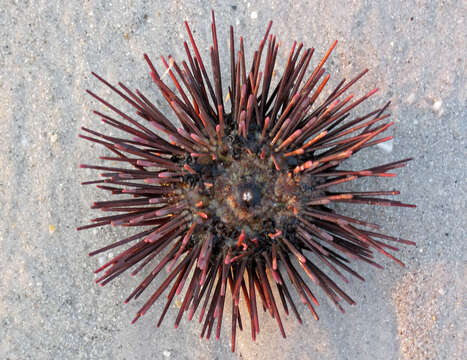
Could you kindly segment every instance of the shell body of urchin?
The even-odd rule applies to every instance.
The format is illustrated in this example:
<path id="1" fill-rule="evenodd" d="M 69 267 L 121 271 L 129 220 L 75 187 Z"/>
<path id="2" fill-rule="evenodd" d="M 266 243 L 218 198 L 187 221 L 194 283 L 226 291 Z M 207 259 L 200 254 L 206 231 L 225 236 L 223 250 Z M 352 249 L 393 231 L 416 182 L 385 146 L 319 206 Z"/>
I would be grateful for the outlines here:
<path id="1" fill-rule="evenodd" d="M 118 247 L 124 249 L 95 272 L 103 274 L 95 281 L 102 286 L 131 268 L 133 276 L 147 266 L 151 271 L 124 302 L 138 298 L 165 267 L 169 274 L 160 285 L 154 288 L 134 319 L 140 318 L 167 289 L 168 298 L 158 324 L 162 321 L 175 296 L 183 292 L 184 296 L 176 321 L 176 327 L 186 311 L 190 320 L 198 312 L 203 336 L 209 338 L 214 328 L 219 338 L 226 297 L 232 301 L 232 350 L 234 350 L 236 331 L 248 317 L 253 341 L 259 332 L 258 311 L 262 308 L 272 314 L 285 338 L 279 304 L 287 315 L 290 308 L 300 323 L 301 319 L 289 289 L 294 288 L 303 304 L 318 318 L 314 308 L 319 303 L 299 268 L 343 311 L 341 300 L 351 304 L 355 303 L 325 272 L 331 273 L 348 283 L 347 275 L 364 279 L 349 267 L 350 261 L 360 260 L 379 267 L 373 260 L 373 251 L 377 251 L 402 264 L 387 251 L 397 249 L 383 241 L 413 244 L 409 241 L 379 233 L 377 225 L 338 214 L 329 205 L 334 202 L 391 206 L 414 206 L 379 197 L 399 194 L 394 191 L 338 192 L 338 185 L 368 176 L 393 176 L 388 171 L 405 165 L 408 159 L 361 170 L 345 170 L 338 167 L 343 161 L 364 148 L 386 141 L 392 137 L 377 137 L 393 124 L 387 121 L 386 105 L 360 117 L 351 118 L 349 111 L 375 93 L 376 88 L 357 100 L 343 95 L 367 70 L 348 82 L 342 81 L 326 98 L 321 92 L 330 78 L 323 66 L 334 47 L 335 42 L 314 69 L 307 71 L 314 51 L 294 42 L 281 78 L 273 85 L 273 75 L 278 49 L 276 37 L 269 34 L 271 22 L 250 64 L 246 61 L 242 37 L 237 51 L 232 26 L 230 32 L 231 77 L 226 98 L 222 82 L 215 22 L 213 13 L 212 31 L 213 45 L 210 50 L 212 74 L 210 78 L 187 23 L 187 29 L 192 49 L 184 42 L 188 61 L 179 64 L 172 58 L 162 60 L 177 91 L 172 91 L 163 81 L 150 59 L 145 55 L 152 78 L 173 111 L 171 118 L 164 114 L 139 91 L 133 91 L 121 83 L 116 87 L 93 74 L 134 108 L 140 120 L 135 119 L 92 92 L 88 92 L 118 117 L 94 111 L 107 124 L 124 132 L 124 137 L 113 137 L 85 128 L 82 138 L 101 144 L 114 154 L 100 158 L 126 166 L 80 166 L 103 171 L 103 180 L 85 181 L 111 193 L 117 199 L 93 203 L 92 207 L 112 214 L 92 219 L 91 224 L 78 229 L 109 225 L 141 228 L 133 235 L 89 254 L 93 255 Z M 239 306 L 243 301 L 246 305 L 246 316 L 241 318 Z"/>

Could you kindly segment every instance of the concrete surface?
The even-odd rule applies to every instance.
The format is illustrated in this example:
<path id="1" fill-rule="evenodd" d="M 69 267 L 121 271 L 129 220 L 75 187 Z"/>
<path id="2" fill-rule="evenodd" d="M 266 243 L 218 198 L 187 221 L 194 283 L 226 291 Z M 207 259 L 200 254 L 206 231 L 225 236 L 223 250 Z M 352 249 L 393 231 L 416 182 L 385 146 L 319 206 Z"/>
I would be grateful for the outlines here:
<path id="1" fill-rule="evenodd" d="M 465 359 L 466 299 L 466 71 L 466 6 L 464 1 L 293 1 L 227 2 L 165 1 L 0 1 L 0 204 L 0 359 Z M 315 321 L 302 305 L 304 324 L 300 327 L 292 317 L 284 321 L 288 339 L 282 340 L 273 319 L 263 316 L 261 333 L 256 344 L 250 341 L 248 328 L 238 339 L 236 354 L 229 353 L 230 332 L 225 326 L 221 341 L 200 341 L 198 323 L 183 322 L 178 330 L 172 329 L 176 311 L 170 312 L 161 328 L 154 328 L 162 302 L 134 326 L 129 323 L 141 302 L 124 306 L 121 301 L 138 282 L 127 274 L 103 289 L 93 285 L 93 271 L 104 258 L 88 258 L 86 253 L 126 233 L 121 230 L 103 229 L 78 232 L 74 229 L 95 215 L 89 208 L 91 201 L 103 195 L 90 187 L 83 188 L 78 183 L 93 178 L 93 172 L 77 169 L 80 162 L 91 162 L 105 151 L 77 138 L 80 126 L 103 128 L 90 111 L 99 107 L 83 90 L 89 87 L 106 96 L 110 93 L 89 74 L 94 70 L 115 84 L 118 79 L 162 102 L 151 83 L 142 55 L 146 51 L 162 69 L 157 56 L 170 53 L 178 59 L 183 58 L 184 18 L 189 20 L 203 54 L 210 43 L 209 9 L 215 8 L 222 49 L 226 50 L 229 23 L 246 37 L 247 54 L 256 44 L 270 18 L 274 21 L 273 30 L 283 43 L 277 64 L 283 64 L 294 38 L 316 48 L 315 63 L 335 38 L 340 42 L 327 67 L 333 75 L 332 85 L 368 66 L 372 70 L 353 90 L 358 94 L 375 85 L 382 89 L 377 97 L 359 109 L 360 113 L 390 98 L 395 127 L 391 131 L 396 138 L 390 147 L 370 149 L 350 162 L 357 167 L 413 156 L 415 160 L 394 179 L 376 181 L 372 179 L 354 185 L 358 188 L 388 187 L 402 190 L 401 201 L 418 204 L 418 209 L 348 207 L 347 212 L 385 225 L 386 232 L 417 241 L 417 247 L 404 247 L 399 257 L 408 264 L 404 269 L 381 258 L 385 271 L 376 271 L 362 264 L 355 267 L 368 279 L 365 283 L 353 282 L 344 288 L 359 302 L 343 316 L 324 300 L 319 308 L 320 322 Z M 220 61 L 227 65 L 228 51 L 224 51 Z"/>

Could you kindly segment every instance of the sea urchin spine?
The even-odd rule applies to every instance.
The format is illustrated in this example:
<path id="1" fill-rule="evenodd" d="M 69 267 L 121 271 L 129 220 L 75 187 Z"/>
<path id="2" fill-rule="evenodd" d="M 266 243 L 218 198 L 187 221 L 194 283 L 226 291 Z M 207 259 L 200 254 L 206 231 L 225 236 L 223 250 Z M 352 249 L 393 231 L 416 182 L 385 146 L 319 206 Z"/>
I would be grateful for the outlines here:
<path id="1" fill-rule="evenodd" d="M 388 250 L 398 250 L 382 240 L 410 244 L 414 242 L 381 234 L 377 225 L 338 214 L 328 206 L 334 202 L 391 206 L 413 206 L 378 196 L 398 195 L 399 191 L 333 192 L 334 186 L 368 176 L 391 177 L 389 171 L 406 165 L 407 159 L 362 170 L 345 170 L 338 168 L 343 161 L 363 149 L 388 140 L 391 136 L 378 138 L 391 124 L 385 111 L 390 103 L 363 116 L 349 120 L 350 111 L 377 91 L 372 90 L 356 100 L 343 94 L 368 71 L 363 71 L 350 81 L 342 80 L 326 98 L 322 91 L 330 78 L 323 66 L 334 48 L 334 43 L 311 73 L 306 74 L 315 49 L 304 49 L 302 44 L 293 43 L 282 77 L 273 85 L 274 69 L 279 46 L 275 36 L 270 35 L 270 23 L 248 69 L 242 37 L 236 51 L 233 30 L 230 26 L 230 66 L 231 76 L 228 95 L 224 98 L 214 13 L 212 19 L 213 44 L 210 49 L 212 75 L 210 79 L 187 22 L 186 27 L 192 47 L 184 43 L 188 61 L 179 64 L 171 57 L 161 58 L 176 90 L 165 84 L 148 56 L 144 57 L 149 66 L 152 79 L 172 109 L 178 120 L 172 121 L 138 90 L 133 91 L 121 83 L 115 87 L 95 73 L 97 78 L 135 108 L 139 122 L 94 93 L 87 92 L 122 119 L 94 111 L 103 122 L 126 133 L 126 137 L 112 137 L 84 127 L 82 138 L 103 145 L 115 155 L 100 158 L 125 164 L 129 167 L 80 165 L 84 168 L 100 170 L 103 180 L 85 182 L 116 195 L 127 195 L 131 198 L 93 203 L 92 208 L 116 214 L 99 217 L 79 229 L 109 225 L 145 228 L 140 232 L 90 253 L 94 255 L 124 245 L 130 246 L 95 271 L 104 274 L 95 281 L 102 286 L 131 268 L 133 276 L 152 263 L 152 270 L 124 302 L 138 298 L 165 267 L 169 274 L 137 313 L 133 323 L 145 314 L 166 289 L 170 289 L 165 307 L 157 324 L 159 326 L 175 296 L 185 292 L 175 323 L 177 328 L 185 311 L 190 321 L 199 310 L 199 321 L 203 323 L 201 336 L 209 338 L 214 327 L 218 339 L 221 331 L 226 295 L 232 299 L 232 351 L 235 346 L 236 330 L 244 324 L 239 309 L 241 299 L 246 304 L 253 341 L 259 332 L 258 307 L 270 312 L 285 338 L 278 302 L 287 315 L 290 307 L 298 321 L 303 322 L 288 290 L 291 285 L 316 319 L 318 301 L 298 269 L 302 268 L 314 284 L 321 288 L 335 305 L 343 312 L 341 301 L 355 303 L 317 264 L 321 264 L 345 282 L 349 282 L 345 273 L 364 279 L 349 267 L 350 260 L 360 260 L 381 268 L 373 259 L 373 249 L 401 264 Z M 230 112 L 226 112 L 226 102 L 231 102 Z M 260 65 L 265 51 L 265 64 Z M 162 252 L 160 261 L 153 263 Z"/>

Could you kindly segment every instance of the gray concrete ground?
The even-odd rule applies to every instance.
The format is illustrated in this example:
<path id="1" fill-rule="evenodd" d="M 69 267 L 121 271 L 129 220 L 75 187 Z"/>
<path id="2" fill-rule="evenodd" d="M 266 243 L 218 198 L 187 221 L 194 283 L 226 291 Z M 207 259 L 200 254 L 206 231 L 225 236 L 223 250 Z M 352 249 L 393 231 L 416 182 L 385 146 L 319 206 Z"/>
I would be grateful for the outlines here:
<path id="1" fill-rule="evenodd" d="M 228 2 L 166 1 L 1 1 L 0 6 L 0 190 L 0 359 L 412 359 L 465 359 L 466 299 L 465 279 L 466 271 L 466 6 L 464 1 L 293 1 Z M 78 169 L 79 162 L 91 162 L 105 151 L 77 138 L 80 126 L 103 128 L 90 111 L 99 106 L 83 91 L 89 87 L 101 94 L 110 95 L 89 73 L 94 70 L 113 82 L 120 80 L 162 102 L 151 83 L 142 55 L 146 51 L 162 69 L 158 56 L 169 54 L 183 58 L 184 18 L 189 20 L 204 56 L 210 42 L 209 9 L 216 11 L 222 55 L 221 64 L 228 64 L 227 39 L 229 23 L 246 37 L 245 47 L 250 55 L 270 18 L 274 21 L 273 30 L 282 43 L 278 63 L 283 65 L 293 39 L 317 48 L 314 64 L 335 38 L 340 42 L 327 67 L 333 76 L 332 85 L 368 66 L 372 71 L 353 89 L 357 95 L 376 85 L 382 89 L 377 97 L 358 110 L 362 113 L 389 98 L 395 126 L 390 132 L 396 137 L 391 145 L 362 152 L 350 162 L 355 168 L 411 156 L 416 159 L 394 179 L 362 181 L 354 185 L 357 189 L 383 187 L 401 189 L 400 200 L 418 204 L 418 209 L 347 207 L 347 213 L 384 224 L 385 232 L 415 240 L 418 246 L 403 248 L 399 256 L 408 265 L 404 268 L 380 258 L 386 270 L 376 271 L 359 263 L 355 268 L 367 278 L 365 283 L 353 282 L 345 288 L 359 303 L 342 315 L 319 294 L 321 319 L 316 323 L 302 305 L 304 324 L 300 327 L 293 318 L 284 320 L 288 338 L 283 341 L 272 318 L 261 317 L 262 331 L 256 344 L 249 340 L 249 328 L 239 336 L 236 354 L 229 353 L 229 330 L 225 327 L 220 341 L 199 340 L 199 324 L 184 322 L 178 330 L 172 329 L 177 307 L 173 305 L 162 328 L 154 326 L 163 305 L 160 301 L 137 325 L 128 324 L 141 302 L 123 306 L 122 300 L 138 282 L 127 274 L 105 288 L 95 287 L 93 270 L 107 257 L 87 258 L 87 252 L 126 234 L 120 229 L 104 229 L 75 232 L 75 226 L 83 224 L 95 214 L 89 209 L 90 201 L 103 196 L 91 187 L 83 188 L 78 183 L 93 178 L 93 172 Z"/>

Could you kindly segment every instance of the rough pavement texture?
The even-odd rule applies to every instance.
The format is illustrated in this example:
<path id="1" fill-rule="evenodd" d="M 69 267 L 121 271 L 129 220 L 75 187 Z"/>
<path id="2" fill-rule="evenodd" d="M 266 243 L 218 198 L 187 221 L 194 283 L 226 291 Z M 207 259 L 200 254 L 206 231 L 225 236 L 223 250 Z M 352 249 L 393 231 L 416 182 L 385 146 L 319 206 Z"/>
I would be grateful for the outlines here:
<path id="1" fill-rule="evenodd" d="M 464 1 L 352 1 L 262 1 L 258 2 L 134 1 L 2 1 L 0 16 L 0 144 L 0 359 L 419 359 L 465 359 L 466 299 L 466 105 L 466 7 Z M 95 178 L 92 171 L 78 169 L 79 163 L 91 162 L 105 151 L 77 138 L 80 126 L 104 128 L 90 110 L 104 109 L 83 92 L 89 87 L 106 96 L 111 94 L 89 74 L 94 70 L 115 84 L 119 79 L 133 88 L 137 87 L 162 104 L 162 98 L 153 88 L 142 54 L 146 51 L 162 70 L 158 55 L 172 54 L 177 60 L 183 58 L 184 18 L 189 20 L 204 56 L 210 42 L 209 10 L 215 8 L 222 50 L 221 64 L 228 64 L 227 35 L 230 23 L 246 38 L 245 46 L 250 56 L 269 19 L 274 20 L 273 30 L 282 43 L 277 64 L 284 64 L 293 39 L 316 48 L 314 64 L 335 38 L 340 41 L 327 66 L 332 75 L 332 85 L 368 66 L 372 71 L 352 90 L 357 94 L 376 86 L 382 89 L 376 97 L 357 111 L 361 113 L 390 99 L 392 116 L 397 125 L 390 130 L 395 139 L 392 144 L 360 153 L 351 163 L 358 168 L 412 156 L 416 159 L 394 179 L 368 180 L 353 184 L 355 189 L 385 187 L 401 189 L 400 201 L 416 203 L 418 209 L 347 207 L 347 213 L 384 225 L 385 232 L 417 241 L 417 247 L 403 247 L 399 257 L 408 265 L 404 268 L 380 258 L 386 269 L 379 272 L 361 263 L 354 267 L 367 278 L 365 283 L 354 281 L 344 288 L 359 303 L 342 315 L 319 294 L 322 304 L 318 309 L 321 318 L 317 323 L 301 304 L 305 324 L 299 326 L 292 317 L 283 321 L 289 338 L 283 341 L 273 319 L 263 315 L 261 333 L 256 344 L 249 340 L 249 327 L 239 336 L 235 355 L 230 352 L 228 325 L 219 341 L 200 340 L 198 323 L 183 322 L 178 331 L 172 328 L 177 311 L 175 303 L 161 328 L 154 328 L 162 302 L 135 325 L 128 324 L 142 301 L 124 306 L 121 301 L 138 282 L 127 274 L 104 288 L 95 287 L 93 270 L 108 257 L 88 258 L 86 253 L 127 233 L 120 229 L 104 229 L 76 232 L 74 227 L 84 224 L 95 214 L 88 208 L 92 200 L 104 197 L 98 190 L 79 186 L 79 182 Z"/>

